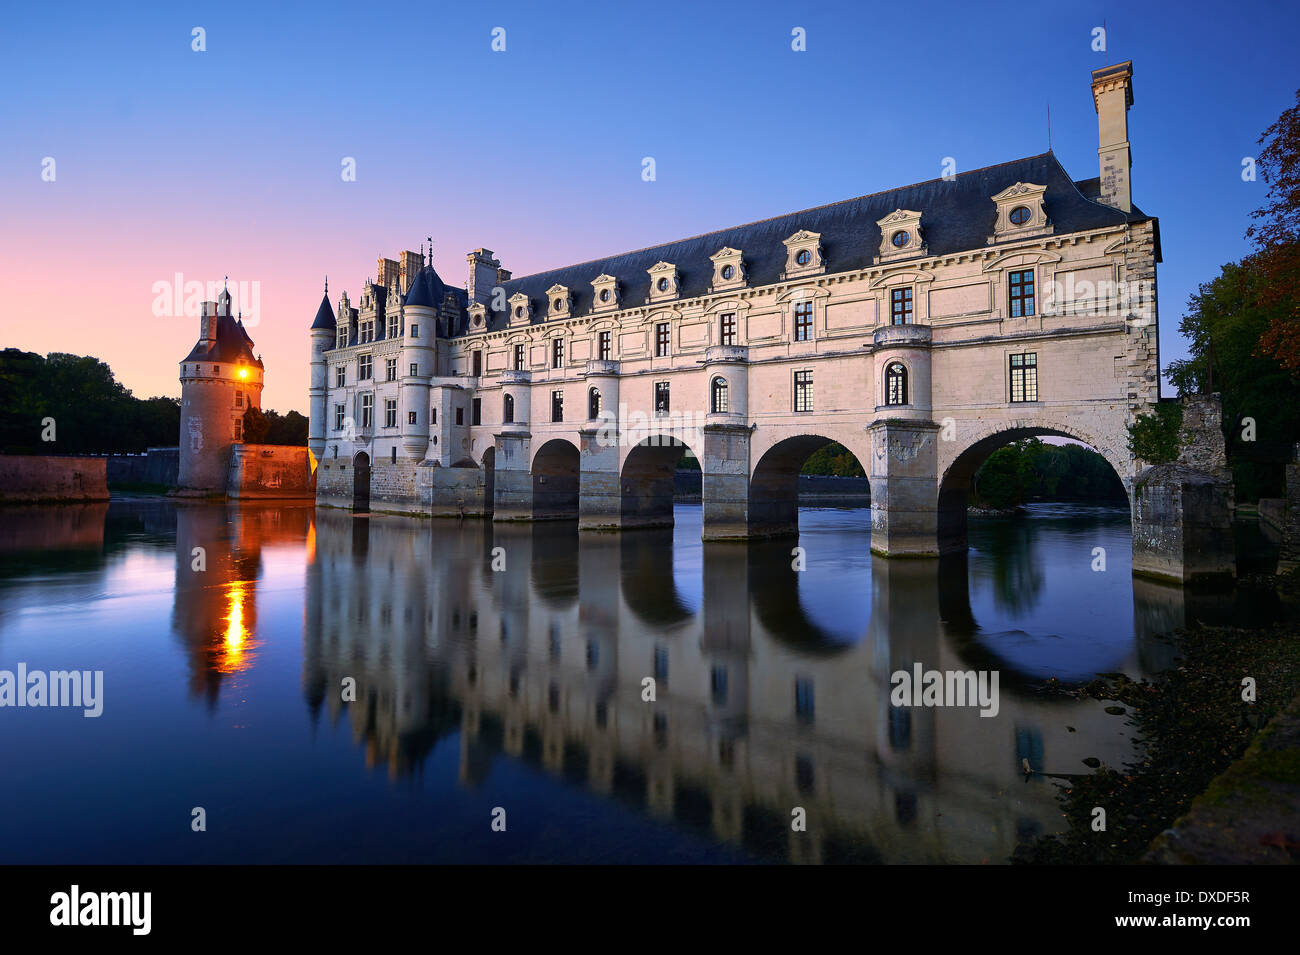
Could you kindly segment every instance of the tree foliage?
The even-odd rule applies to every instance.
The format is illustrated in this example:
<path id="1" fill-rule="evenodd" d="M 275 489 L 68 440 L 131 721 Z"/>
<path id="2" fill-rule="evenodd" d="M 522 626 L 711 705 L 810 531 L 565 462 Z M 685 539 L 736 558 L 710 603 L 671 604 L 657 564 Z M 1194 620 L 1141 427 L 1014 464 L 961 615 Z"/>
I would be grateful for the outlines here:
<path id="1" fill-rule="evenodd" d="M 1258 344 L 1259 353 L 1273 358 L 1291 374 L 1300 377 L 1300 90 L 1296 90 L 1296 105 L 1284 111 L 1259 139 L 1261 148 L 1255 164 L 1268 187 L 1267 204 L 1251 213 L 1255 222 L 1245 233 L 1254 243 L 1255 252 L 1246 262 L 1259 278 L 1258 291 L 1260 302 L 1269 312 L 1269 323 Z"/>
<path id="2" fill-rule="evenodd" d="M 866 477 L 865 472 L 855 455 L 838 442 L 831 442 L 812 454 L 803 465 L 801 473 L 807 475 L 827 475 L 841 477 Z"/>
<path id="3" fill-rule="evenodd" d="M 1036 438 L 1029 438 L 1003 447 L 992 453 L 976 473 L 972 483 L 971 503 L 977 506 L 1001 509 L 1015 507 L 1031 501 L 1049 501 L 1095 503 L 1123 503 L 1126 499 L 1122 482 L 1106 459 L 1090 448 L 1075 444 L 1061 445 L 1047 444 Z"/>
<path id="4" fill-rule="evenodd" d="M 1151 464 L 1171 463 L 1177 459 L 1180 447 L 1179 437 L 1183 416 L 1183 405 L 1176 401 L 1166 401 L 1156 405 L 1153 412 L 1138 416 L 1128 427 L 1128 450 L 1142 461 Z"/>

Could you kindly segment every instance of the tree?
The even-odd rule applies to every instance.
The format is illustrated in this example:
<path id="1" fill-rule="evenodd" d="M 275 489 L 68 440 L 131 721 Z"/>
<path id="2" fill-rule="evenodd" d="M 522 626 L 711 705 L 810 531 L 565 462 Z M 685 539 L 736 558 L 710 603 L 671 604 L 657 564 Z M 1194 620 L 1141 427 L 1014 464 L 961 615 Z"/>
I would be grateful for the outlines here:
<path id="1" fill-rule="evenodd" d="M 1296 91 L 1297 104 L 1284 111 L 1260 138 L 1261 149 L 1255 165 L 1269 187 L 1267 204 L 1251 213 L 1256 222 L 1247 229 L 1246 236 L 1254 241 L 1256 251 L 1247 262 L 1260 279 L 1259 293 L 1261 304 L 1270 311 L 1270 322 L 1258 345 L 1258 353 L 1274 357 L 1282 367 L 1300 378 L 1300 90 Z"/>
<path id="2" fill-rule="evenodd" d="M 245 444 L 260 444 L 267 443 L 266 439 L 271 427 L 271 423 L 267 415 L 257 408 L 250 405 L 246 410 L 243 417 L 242 439 Z"/>

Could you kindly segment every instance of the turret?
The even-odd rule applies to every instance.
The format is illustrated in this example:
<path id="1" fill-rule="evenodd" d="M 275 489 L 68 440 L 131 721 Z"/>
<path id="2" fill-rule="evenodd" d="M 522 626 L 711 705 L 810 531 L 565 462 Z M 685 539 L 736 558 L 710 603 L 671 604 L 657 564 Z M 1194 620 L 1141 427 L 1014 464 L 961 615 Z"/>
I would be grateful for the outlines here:
<path id="1" fill-rule="evenodd" d="M 336 335 L 336 319 L 328 298 L 328 282 L 326 278 L 324 294 L 310 330 L 310 352 L 311 372 L 309 394 L 309 450 L 316 460 L 320 461 L 324 456 L 327 427 L 327 380 L 328 367 L 325 352 L 334 347 Z"/>

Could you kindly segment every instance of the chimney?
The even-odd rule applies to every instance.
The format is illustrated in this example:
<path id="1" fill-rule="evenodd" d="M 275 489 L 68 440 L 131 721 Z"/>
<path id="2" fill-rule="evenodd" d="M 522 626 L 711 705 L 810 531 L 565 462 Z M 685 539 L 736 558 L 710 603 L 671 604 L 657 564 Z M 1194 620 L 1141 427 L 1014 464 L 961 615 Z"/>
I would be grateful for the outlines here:
<path id="1" fill-rule="evenodd" d="M 493 256 L 491 250 L 480 248 L 468 254 L 469 272 L 467 289 L 470 302 L 486 303 L 490 300 L 492 288 L 496 285 L 500 263 Z"/>
<path id="2" fill-rule="evenodd" d="M 217 316 L 217 303 L 209 301 L 201 303 L 200 328 L 199 344 L 209 346 L 216 342 Z"/>
<path id="3" fill-rule="evenodd" d="M 391 287 L 400 276 L 400 269 L 398 261 L 380 256 L 377 262 L 377 279 L 376 284 L 386 288 Z"/>
<path id="4" fill-rule="evenodd" d="M 407 250 L 400 253 L 400 293 L 404 295 L 409 289 L 416 275 L 423 266 L 422 257 L 419 253 Z"/>
<path id="5" fill-rule="evenodd" d="M 1131 154 L 1128 135 L 1127 112 L 1133 101 L 1131 60 L 1119 64 L 1092 71 L 1092 89 L 1098 120 L 1099 135 L 1100 201 L 1126 212 L 1132 212 L 1130 171 L 1131 167 Z"/>

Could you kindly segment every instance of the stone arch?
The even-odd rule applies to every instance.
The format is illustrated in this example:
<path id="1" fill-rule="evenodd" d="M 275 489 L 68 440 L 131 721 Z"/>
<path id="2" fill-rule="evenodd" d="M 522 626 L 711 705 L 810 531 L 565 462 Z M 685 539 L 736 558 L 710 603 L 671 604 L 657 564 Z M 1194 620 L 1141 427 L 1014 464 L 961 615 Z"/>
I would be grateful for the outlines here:
<path id="1" fill-rule="evenodd" d="M 803 465 L 812 454 L 834 441 L 838 441 L 857 459 L 865 474 L 869 474 L 870 456 L 866 455 L 864 446 L 846 435 L 832 437 L 824 434 L 802 432 L 779 437 L 764 448 L 754 448 L 751 452 L 752 465 L 749 482 L 748 505 L 749 536 L 754 537 L 796 535 L 798 526 L 799 486 L 798 477 Z"/>
<path id="2" fill-rule="evenodd" d="M 358 451 L 353 457 L 353 511 L 357 513 L 367 513 L 370 509 L 371 464 L 370 457 L 365 451 Z"/>
<path id="3" fill-rule="evenodd" d="M 1133 461 L 1126 453 L 1118 453 L 1115 441 L 1104 441 L 1089 429 L 1050 418 L 1028 416 L 989 424 L 955 442 L 947 442 L 940 440 L 941 458 L 937 491 L 938 545 L 941 554 L 965 552 L 968 497 L 974 475 L 993 452 L 1015 441 L 1033 437 L 1055 436 L 1080 441 L 1101 455 L 1115 472 L 1131 502 Z M 944 445 L 956 443 L 961 449 L 946 454 Z"/>
<path id="4" fill-rule="evenodd" d="M 680 460 L 688 450 L 700 461 L 701 442 L 694 447 L 675 434 L 665 433 L 651 435 L 629 448 L 620 465 L 619 480 L 620 524 L 621 528 L 638 527 L 671 527 L 673 523 L 673 512 L 675 477 Z"/>
<path id="5" fill-rule="evenodd" d="M 577 519 L 578 511 L 581 459 L 578 447 L 567 438 L 554 438 L 541 444 L 533 454 L 530 471 L 532 482 L 532 520 L 560 519 Z"/>

